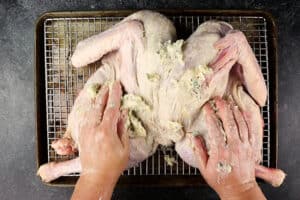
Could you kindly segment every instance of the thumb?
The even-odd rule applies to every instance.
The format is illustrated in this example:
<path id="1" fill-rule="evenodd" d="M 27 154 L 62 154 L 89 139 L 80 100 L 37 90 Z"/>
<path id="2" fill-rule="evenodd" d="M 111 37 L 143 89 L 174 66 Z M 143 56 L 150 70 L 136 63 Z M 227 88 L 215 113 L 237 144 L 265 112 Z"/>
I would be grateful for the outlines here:
<path id="1" fill-rule="evenodd" d="M 118 134 L 122 144 L 126 151 L 127 150 L 129 149 L 129 137 L 128 133 L 127 128 L 125 125 L 127 119 L 128 113 L 127 111 L 123 111 L 119 119 L 118 126 Z"/>
<path id="2" fill-rule="evenodd" d="M 208 156 L 204 141 L 205 140 L 201 137 L 203 136 L 195 136 L 197 137 L 193 137 L 194 146 L 194 150 L 196 154 L 199 165 L 199 169 L 202 173 L 206 168 L 207 163 L 208 159 Z"/>

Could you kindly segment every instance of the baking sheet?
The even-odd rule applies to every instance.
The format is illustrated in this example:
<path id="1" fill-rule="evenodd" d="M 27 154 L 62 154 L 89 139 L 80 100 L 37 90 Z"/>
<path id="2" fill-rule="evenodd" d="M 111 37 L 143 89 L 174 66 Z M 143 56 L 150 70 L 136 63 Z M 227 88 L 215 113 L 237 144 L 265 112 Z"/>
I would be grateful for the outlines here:
<path id="1" fill-rule="evenodd" d="M 61 137 L 66 129 L 68 112 L 70 112 L 76 96 L 88 78 L 99 67 L 98 63 L 94 63 L 86 67 L 77 69 L 72 67 L 69 63 L 70 57 L 79 41 L 86 38 L 103 31 L 109 28 L 129 14 L 118 12 L 117 14 L 112 12 L 89 16 L 75 16 L 70 14 L 69 16 L 44 16 L 42 23 L 43 42 L 41 46 L 43 46 L 43 66 L 40 66 L 44 72 L 44 79 L 45 101 L 43 106 L 46 108 L 45 112 L 46 132 L 37 134 L 44 134 L 43 138 L 46 139 L 46 152 L 44 162 L 72 159 L 75 156 L 61 156 L 56 154 L 50 146 L 51 142 Z M 270 88 L 274 90 L 274 81 L 276 87 L 276 77 L 274 78 L 274 69 L 270 69 L 271 65 L 270 59 L 276 58 L 269 52 L 270 44 L 270 21 L 267 16 L 233 14 L 229 15 L 207 13 L 195 12 L 168 13 L 168 17 L 173 21 L 176 27 L 178 38 L 186 38 L 204 21 L 214 19 L 226 21 L 233 25 L 234 28 L 244 32 L 261 66 L 269 93 L 266 106 L 261 111 L 264 119 L 263 158 L 262 164 L 269 167 L 273 165 L 272 160 L 272 153 L 277 147 L 271 144 L 274 142 L 274 126 L 272 118 L 274 114 L 274 100 L 276 101 L 277 96 L 270 93 Z M 174 177 L 185 176 L 195 177 L 199 176 L 199 171 L 183 162 L 172 148 L 167 148 L 159 148 L 157 152 L 139 165 L 124 172 L 123 176 L 127 179 L 138 176 L 143 177 Z M 166 155 L 175 158 L 175 163 L 171 167 L 163 160 Z M 72 174 L 62 178 L 64 180 L 72 180 L 80 174 Z M 43 148 L 41 144 L 37 147 Z"/>

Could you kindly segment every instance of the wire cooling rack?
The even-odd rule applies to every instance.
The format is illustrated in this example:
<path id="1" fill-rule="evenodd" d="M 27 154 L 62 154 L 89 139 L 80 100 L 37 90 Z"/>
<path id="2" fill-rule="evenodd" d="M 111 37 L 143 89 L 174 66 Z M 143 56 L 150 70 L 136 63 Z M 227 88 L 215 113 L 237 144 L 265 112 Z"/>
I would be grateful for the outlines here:
<path id="1" fill-rule="evenodd" d="M 105 17 L 87 17 L 81 18 L 75 17 L 67 18 L 63 17 L 59 18 L 52 18 L 44 20 L 44 38 L 45 72 L 47 128 L 48 157 L 48 161 L 59 161 L 71 159 L 75 156 L 63 156 L 57 155 L 50 145 L 52 141 L 62 137 L 67 125 L 67 117 L 71 109 L 78 92 L 83 88 L 84 84 L 90 76 L 98 67 L 97 63 L 92 64 L 87 67 L 77 69 L 72 67 L 69 63 L 69 59 L 79 41 L 108 29 L 116 23 L 123 19 L 123 17 Z M 260 64 L 269 93 L 269 70 L 268 59 L 267 28 L 266 19 L 263 17 L 249 16 L 169 16 L 176 26 L 178 38 L 186 38 L 203 22 L 207 20 L 216 19 L 229 22 L 235 28 L 244 32 Z M 190 166 L 182 161 L 173 148 L 169 148 L 159 147 L 156 153 L 140 164 L 124 172 L 124 176 L 155 175 L 195 175 L 199 174 L 198 170 Z M 270 166 L 270 114 L 269 97 L 266 104 L 261 110 L 265 124 L 264 128 L 263 147 L 262 151 L 263 159 L 262 164 L 266 166 Z M 167 155 L 175 159 L 175 163 L 171 166 L 166 163 L 164 157 Z M 69 176 L 78 176 L 78 174 L 72 174 Z"/>

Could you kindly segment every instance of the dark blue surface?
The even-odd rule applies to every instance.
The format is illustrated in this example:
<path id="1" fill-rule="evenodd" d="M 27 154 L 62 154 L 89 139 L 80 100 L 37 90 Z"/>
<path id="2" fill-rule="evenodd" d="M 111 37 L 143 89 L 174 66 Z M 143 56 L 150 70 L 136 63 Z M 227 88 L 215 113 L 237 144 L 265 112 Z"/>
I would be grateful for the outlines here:
<path id="1" fill-rule="evenodd" d="M 58 199 L 68 199 L 72 192 L 72 188 L 57 188 L 46 186 L 36 177 L 35 140 L 34 97 L 34 53 L 34 32 L 35 22 L 38 16 L 47 11 L 64 10 L 89 10 L 112 9 L 148 9 L 163 8 L 216 9 L 262 9 L 270 11 L 277 18 L 279 41 L 279 153 L 278 165 L 287 172 L 288 176 L 284 184 L 279 188 L 273 188 L 268 185 L 261 186 L 268 199 L 299 199 L 300 189 L 299 155 L 300 151 L 300 66 L 300 1 L 293 0 L 285 1 L 260 1 L 250 0 L 246 1 L 236 0 L 219 1 L 215 0 L 208 1 L 202 0 L 187 1 L 167 0 L 154 1 L 136 0 L 105 0 L 101 1 L 91 0 L 69 1 L 47 0 L 31 1 L 27 0 L 11 1 L 0 0 L 0 199 Z M 128 188 L 126 189 L 117 189 L 114 194 L 113 199 L 217 199 L 216 195 L 210 188 Z"/>

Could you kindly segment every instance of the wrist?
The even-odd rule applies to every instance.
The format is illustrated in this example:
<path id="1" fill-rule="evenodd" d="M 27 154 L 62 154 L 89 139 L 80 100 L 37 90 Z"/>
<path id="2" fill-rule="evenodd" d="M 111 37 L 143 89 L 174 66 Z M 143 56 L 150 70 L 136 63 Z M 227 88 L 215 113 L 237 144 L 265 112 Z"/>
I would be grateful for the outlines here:
<path id="1" fill-rule="evenodd" d="M 98 171 L 84 170 L 83 170 L 80 176 L 87 181 L 92 183 L 95 184 L 102 184 L 104 181 L 106 184 L 107 185 L 115 185 L 118 180 L 119 177 L 120 176 L 115 174 L 107 172 L 108 173 L 102 173 Z"/>
<path id="2" fill-rule="evenodd" d="M 229 200 L 250 199 L 265 199 L 265 198 L 260 188 L 256 182 L 257 181 L 253 181 L 253 182 L 246 183 L 242 185 L 238 186 L 233 186 L 222 188 L 224 189 L 220 192 L 218 192 L 219 195 L 222 200 Z"/>
<path id="3" fill-rule="evenodd" d="M 88 199 L 95 200 L 100 199 L 107 200 L 111 199 L 111 196 L 116 183 L 118 179 L 116 178 L 111 178 L 111 176 L 107 176 L 106 174 L 96 173 L 94 173 L 83 171 L 75 187 L 74 194 L 73 192 L 72 200 L 83 199 Z"/>

